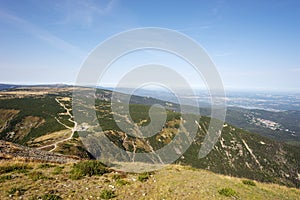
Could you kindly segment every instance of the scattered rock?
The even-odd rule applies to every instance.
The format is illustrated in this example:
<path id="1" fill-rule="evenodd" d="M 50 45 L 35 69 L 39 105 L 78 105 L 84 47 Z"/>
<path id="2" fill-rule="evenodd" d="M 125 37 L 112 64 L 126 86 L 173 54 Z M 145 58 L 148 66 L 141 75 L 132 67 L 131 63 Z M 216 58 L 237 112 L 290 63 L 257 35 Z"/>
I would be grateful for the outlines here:
<path id="1" fill-rule="evenodd" d="M 68 163 L 77 162 L 81 159 L 75 156 L 69 156 L 56 153 L 43 151 L 32 148 L 27 147 L 9 142 L 1 140 L 0 141 L 0 159 L 11 159 L 27 161 L 51 162 L 54 163 Z"/>

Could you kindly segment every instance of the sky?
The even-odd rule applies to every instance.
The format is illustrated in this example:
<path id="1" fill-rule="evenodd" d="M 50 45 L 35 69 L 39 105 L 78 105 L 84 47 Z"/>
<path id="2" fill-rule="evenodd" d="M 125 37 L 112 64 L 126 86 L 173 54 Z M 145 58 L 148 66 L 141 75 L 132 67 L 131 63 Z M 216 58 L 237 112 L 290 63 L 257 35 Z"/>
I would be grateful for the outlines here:
<path id="1" fill-rule="evenodd" d="M 74 84 L 82 64 L 89 54 L 95 47 L 108 38 L 123 31 L 135 28 L 150 27 L 160 27 L 178 31 L 190 37 L 202 46 L 215 64 L 226 89 L 300 91 L 300 1 L 296 0 L 249 1 L 203 0 L 188 1 L 154 0 L 149 1 L 133 0 L 46 0 L 42 1 L 36 0 L 0 0 L 0 83 L 23 84 L 60 83 Z M 113 84 L 118 82 L 118 74 L 126 73 L 130 67 L 130 59 L 125 59 L 123 63 L 119 61 L 108 73 L 102 84 Z M 186 77 L 192 76 L 186 65 L 179 61 L 175 69 L 186 73 Z M 149 51 L 135 54 L 131 61 L 138 59 L 143 62 Z M 157 53 L 150 53 L 156 59 Z M 160 57 L 167 59 L 169 57 L 164 55 Z M 174 58 L 170 64 L 174 65 Z"/>

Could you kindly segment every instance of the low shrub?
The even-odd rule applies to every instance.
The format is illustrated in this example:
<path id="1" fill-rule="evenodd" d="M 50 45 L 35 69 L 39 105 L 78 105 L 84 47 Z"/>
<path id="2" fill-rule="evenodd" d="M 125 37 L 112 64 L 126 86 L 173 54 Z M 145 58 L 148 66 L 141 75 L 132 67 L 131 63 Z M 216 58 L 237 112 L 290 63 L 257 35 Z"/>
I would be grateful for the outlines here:
<path id="1" fill-rule="evenodd" d="M 31 169 L 33 168 L 24 163 L 15 163 L 17 164 L 12 164 L 4 165 L 0 166 L 0 174 L 12 172 L 16 172 L 25 173 L 30 169 Z"/>
<path id="2" fill-rule="evenodd" d="M 69 175 L 69 178 L 73 180 L 78 180 L 84 177 L 84 174 L 77 170 L 72 170 Z"/>
<path id="3" fill-rule="evenodd" d="M 61 174 L 61 173 L 64 168 L 63 166 L 57 166 L 53 169 L 52 174 L 55 175 Z"/>
<path id="4" fill-rule="evenodd" d="M 124 172 L 120 172 L 122 173 L 115 173 L 112 175 L 112 179 L 116 180 L 126 178 L 127 176 L 128 175 Z"/>
<path id="5" fill-rule="evenodd" d="M 121 179 L 117 179 L 116 182 L 116 184 L 121 186 L 129 184 L 129 182 L 125 180 Z"/>
<path id="6" fill-rule="evenodd" d="M 30 178 L 34 181 L 36 181 L 42 179 L 49 179 L 49 178 L 45 176 L 42 172 L 36 171 L 34 171 L 28 174 L 29 178 Z"/>
<path id="7" fill-rule="evenodd" d="M 256 186 L 255 182 L 251 180 L 243 180 L 242 183 L 246 185 L 255 186 Z"/>
<path id="8" fill-rule="evenodd" d="M 237 196 L 237 192 L 230 188 L 223 188 L 221 189 L 217 192 L 221 195 L 223 195 L 229 197 L 233 196 Z"/>
<path id="9" fill-rule="evenodd" d="M 102 191 L 100 195 L 101 198 L 104 199 L 111 199 L 115 197 L 116 197 L 116 196 L 115 192 L 111 190 L 106 190 L 106 189 Z"/>
<path id="10" fill-rule="evenodd" d="M 143 173 L 138 176 L 138 180 L 142 182 L 144 182 L 148 180 L 150 176 L 151 175 L 147 172 Z"/>
<path id="11" fill-rule="evenodd" d="M 73 166 L 69 176 L 71 179 L 76 180 L 80 179 L 85 176 L 102 175 L 109 172 L 109 170 L 104 164 L 99 161 L 85 161 L 74 164 Z"/>
<path id="12" fill-rule="evenodd" d="M 10 175 L 3 175 L 5 176 L 1 176 L 0 179 L 0 183 L 3 182 L 7 180 L 11 180 L 12 178 L 12 176 Z"/>
<path id="13" fill-rule="evenodd" d="M 7 194 L 14 195 L 23 195 L 25 192 L 27 190 L 22 187 L 12 187 L 11 189 L 7 191 L 9 193 Z"/>
<path id="14" fill-rule="evenodd" d="M 113 174 L 112 179 L 117 180 L 121 179 L 121 175 L 119 174 Z"/>
<path id="15" fill-rule="evenodd" d="M 51 168 L 55 167 L 55 165 L 47 163 L 45 163 L 38 165 L 38 168 L 41 169 Z"/>

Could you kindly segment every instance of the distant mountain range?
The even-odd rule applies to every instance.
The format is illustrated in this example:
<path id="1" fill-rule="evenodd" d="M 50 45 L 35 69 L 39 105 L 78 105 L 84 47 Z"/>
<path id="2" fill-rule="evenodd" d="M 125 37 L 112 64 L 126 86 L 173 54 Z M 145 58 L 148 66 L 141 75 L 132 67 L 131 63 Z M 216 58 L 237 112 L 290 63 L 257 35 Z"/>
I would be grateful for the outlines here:
<path id="1" fill-rule="evenodd" d="M 67 87 L 70 85 L 64 84 L 47 84 L 31 85 L 25 85 L 9 84 L 0 84 L 0 90 L 7 90 L 16 88 L 27 87 L 52 87 L 54 88 L 59 87 L 57 88 L 62 87 Z"/>
<path id="2" fill-rule="evenodd" d="M 20 85 L 16 85 L 4 84 L 0 84 L 0 90 L 5 90 L 15 88 L 20 87 Z"/>

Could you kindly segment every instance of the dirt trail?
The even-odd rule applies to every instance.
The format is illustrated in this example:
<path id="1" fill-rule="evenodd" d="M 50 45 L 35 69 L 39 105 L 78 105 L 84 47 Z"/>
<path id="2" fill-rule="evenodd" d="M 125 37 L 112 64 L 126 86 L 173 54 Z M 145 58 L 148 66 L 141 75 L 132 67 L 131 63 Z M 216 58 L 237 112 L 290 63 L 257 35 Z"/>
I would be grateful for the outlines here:
<path id="1" fill-rule="evenodd" d="M 132 158 L 131 157 L 132 162 L 135 162 L 135 158 L 137 149 L 137 146 L 134 140 L 130 142 L 131 143 L 133 147 L 133 151 Z M 151 152 L 155 155 L 160 162 L 162 165 L 163 163 L 163 162 L 159 155 L 155 152 L 153 148 L 150 144 L 150 143 L 146 141 L 146 143 L 148 146 Z M 120 117 L 124 118 L 127 123 L 132 124 L 131 120 L 129 119 L 128 115 L 122 115 L 118 113 L 114 112 L 113 111 L 113 115 L 116 115 Z M 133 129 L 137 135 L 138 136 L 143 136 L 143 135 L 139 127 L 136 123 L 133 123 L 134 128 Z M 127 140 L 129 141 L 131 140 L 128 140 L 128 136 L 126 132 L 125 131 L 125 136 L 123 140 L 123 146 L 127 141 Z M 151 160 L 155 163 L 157 162 L 155 160 Z M 142 137 L 141 140 L 143 140 L 145 141 Z"/>
<path id="2" fill-rule="evenodd" d="M 74 127 L 71 127 L 67 125 L 62 122 L 56 117 L 55 116 L 56 121 L 68 129 L 72 130 L 71 131 L 71 135 L 67 138 L 60 140 L 52 144 L 51 144 L 37 148 L 38 149 L 42 149 L 53 148 L 50 151 L 50 152 L 55 150 L 56 149 L 58 144 L 65 142 L 72 139 L 74 134 L 77 129 L 77 122 L 72 119 L 73 117 L 71 113 L 71 110 L 73 109 L 69 109 L 61 102 L 60 102 L 58 98 L 55 98 L 56 102 L 62 107 L 66 110 L 66 115 L 70 116 L 69 117 L 68 121 L 74 123 Z"/>

